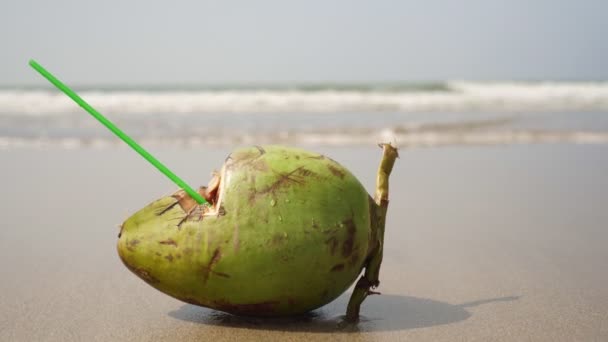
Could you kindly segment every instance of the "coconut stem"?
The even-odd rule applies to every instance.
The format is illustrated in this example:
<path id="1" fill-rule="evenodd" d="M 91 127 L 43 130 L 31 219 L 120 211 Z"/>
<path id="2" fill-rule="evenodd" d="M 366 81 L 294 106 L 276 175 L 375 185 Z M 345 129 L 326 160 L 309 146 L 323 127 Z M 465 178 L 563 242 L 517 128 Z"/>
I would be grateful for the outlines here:
<path id="1" fill-rule="evenodd" d="M 374 200 L 375 204 L 371 210 L 376 212 L 371 215 L 373 222 L 371 222 L 373 232 L 377 242 L 374 251 L 371 253 L 365 266 L 365 272 L 360 278 L 356 284 L 354 290 L 347 307 L 346 320 L 350 322 L 355 322 L 359 320 L 360 307 L 362 303 L 368 295 L 378 293 L 373 291 L 379 284 L 379 273 L 383 255 L 383 249 L 385 225 L 389 199 L 389 177 L 398 154 L 397 148 L 385 143 L 379 145 L 383 150 L 383 156 L 377 174 L 376 190 Z"/>

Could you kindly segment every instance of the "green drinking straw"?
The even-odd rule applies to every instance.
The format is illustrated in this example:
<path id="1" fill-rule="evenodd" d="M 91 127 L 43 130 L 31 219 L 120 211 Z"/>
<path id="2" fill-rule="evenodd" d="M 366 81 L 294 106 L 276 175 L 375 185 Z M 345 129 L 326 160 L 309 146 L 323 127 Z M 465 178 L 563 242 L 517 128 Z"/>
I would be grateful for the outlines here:
<path id="1" fill-rule="evenodd" d="M 49 72 L 35 61 L 30 59 L 29 65 L 33 68 L 86 111 L 121 139 L 172 181 L 186 192 L 200 204 L 203 204 L 207 202 L 202 196 L 148 152 L 130 137 L 117 127 L 109 120 L 97 111 L 72 90 L 56 78 Z"/>

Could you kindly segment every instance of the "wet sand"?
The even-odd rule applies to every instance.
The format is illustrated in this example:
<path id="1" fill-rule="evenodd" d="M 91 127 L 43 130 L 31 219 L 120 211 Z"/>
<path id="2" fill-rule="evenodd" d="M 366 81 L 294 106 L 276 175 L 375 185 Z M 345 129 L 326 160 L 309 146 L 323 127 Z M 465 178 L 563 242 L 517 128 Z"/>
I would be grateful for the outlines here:
<path id="1" fill-rule="evenodd" d="M 477 340 L 593 341 L 608 340 L 608 146 L 545 145 L 529 146 L 403 150 L 393 173 L 384 262 L 381 274 L 380 296 L 371 296 L 364 304 L 362 322 L 355 326 L 340 325 L 348 295 L 304 317 L 271 320 L 237 317 L 182 303 L 158 292 L 131 274 L 120 262 L 115 247 L 118 225 L 131 213 L 158 196 L 172 191 L 175 187 L 128 149 L 30 150 L 0 151 L 3 224 L 0 230 L 0 341 L 60 341 L 237 340 L 428 340 L 432 341 Z M 225 149 L 180 150 L 155 148 L 154 153 L 194 186 L 206 183 L 213 168 L 219 167 L 229 151 Z M 380 152 L 379 148 L 312 148 L 327 154 L 349 168 L 371 191 Z"/>

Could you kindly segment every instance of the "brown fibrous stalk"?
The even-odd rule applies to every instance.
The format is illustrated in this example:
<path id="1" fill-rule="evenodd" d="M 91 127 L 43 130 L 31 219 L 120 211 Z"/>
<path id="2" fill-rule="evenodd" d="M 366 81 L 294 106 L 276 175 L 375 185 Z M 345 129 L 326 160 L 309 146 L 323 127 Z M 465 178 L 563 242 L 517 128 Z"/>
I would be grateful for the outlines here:
<path id="1" fill-rule="evenodd" d="M 373 221 L 371 222 L 372 234 L 376 241 L 375 246 L 368 257 L 365 267 L 365 271 L 356 284 L 347 307 L 346 320 L 349 322 L 356 322 L 359 320 L 360 308 L 362 303 L 368 295 L 380 294 L 372 290 L 379 286 L 379 273 L 383 255 L 384 234 L 386 218 L 389 200 L 389 177 L 398 154 L 397 148 L 389 144 L 384 143 L 379 145 L 383 150 L 383 156 L 378 170 L 377 177 L 376 189 L 371 211 L 373 211 L 371 217 Z"/>

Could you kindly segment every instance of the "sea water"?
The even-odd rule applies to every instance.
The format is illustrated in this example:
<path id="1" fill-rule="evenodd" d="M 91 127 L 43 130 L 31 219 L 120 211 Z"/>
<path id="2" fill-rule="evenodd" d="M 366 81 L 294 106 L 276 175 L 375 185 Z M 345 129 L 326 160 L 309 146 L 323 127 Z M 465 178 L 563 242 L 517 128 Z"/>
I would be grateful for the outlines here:
<path id="1" fill-rule="evenodd" d="M 394 84 L 357 84 L 201 86 L 86 86 L 73 88 L 88 102 L 134 138 L 146 144 L 191 146 L 204 145 L 228 145 L 274 143 L 308 145 L 365 145 L 387 140 L 400 146 L 477 145 L 563 142 L 582 143 L 608 143 L 608 82 L 452 82 Z M 52 145 L 71 147 L 89 146 L 100 147 L 116 146 L 122 143 L 67 97 L 55 89 L 39 87 L 5 87 L 0 90 L 0 147 L 42 147 Z"/>

